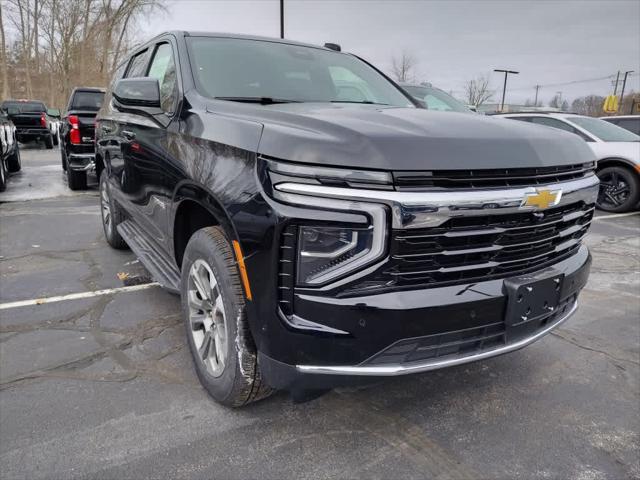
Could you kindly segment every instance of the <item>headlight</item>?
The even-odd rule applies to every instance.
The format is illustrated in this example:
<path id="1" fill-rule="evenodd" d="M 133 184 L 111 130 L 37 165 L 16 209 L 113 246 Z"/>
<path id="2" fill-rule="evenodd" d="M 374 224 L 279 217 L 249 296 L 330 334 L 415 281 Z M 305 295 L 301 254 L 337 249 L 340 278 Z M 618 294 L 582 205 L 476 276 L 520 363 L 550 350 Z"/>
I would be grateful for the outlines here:
<path id="1" fill-rule="evenodd" d="M 297 274 L 298 283 L 311 285 L 325 282 L 351 270 L 353 265 L 372 251 L 374 240 L 373 227 L 358 229 L 354 229 L 334 227 L 320 227 L 300 226 L 298 236 L 298 251 Z"/>

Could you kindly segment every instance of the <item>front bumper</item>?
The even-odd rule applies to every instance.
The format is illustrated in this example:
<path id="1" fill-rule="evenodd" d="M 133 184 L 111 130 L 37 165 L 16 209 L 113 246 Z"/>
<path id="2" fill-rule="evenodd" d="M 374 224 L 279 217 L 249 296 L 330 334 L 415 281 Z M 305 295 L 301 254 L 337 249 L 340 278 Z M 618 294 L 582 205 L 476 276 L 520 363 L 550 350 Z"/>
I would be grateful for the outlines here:
<path id="1" fill-rule="evenodd" d="M 587 282 L 592 258 L 584 245 L 576 255 L 553 266 L 553 270 L 564 274 L 558 307 L 548 315 L 540 317 L 517 329 L 509 327 L 513 320 L 506 317 L 508 300 L 503 279 L 461 287 L 448 287 L 410 292 L 396 292 L 399 298 L 381 315 L 373 305 L 369 315 L 354 307 L 360 302 L 372 302 L 371 298 L 350 299 L 350 306 L 336 305 L 335 313 L 341 323 L 374 324 L 376 343 L 384 346 L 361 361 L 337 364 L 333 359 L 344 355 L 343 348 L 356 352 L 372 343 L 372 338 L 352 336 L 348 339 L 324 338 L 316 336 L 314 345 L 324 349 L 326 362 L 305 362 L 303 352 L 295 365 L 285 363 L 260 353 L 260 366 L 267 382 L 274 387 L 288 390 L 333 388 L 337 386 L 369 383 L 375 378 L 419 373 L 481 360 L 517 350 L 540 339 L 567 320 L 576 311 L 578 295 Z M 431 357 L 422 360 L 407 361 L 419 349 L 431 352 Z M 326 307 L 309 305 L 313 308 L 323 310 L 318 314 L 327 318 Z M 422 308 L 413 308 L 420 297 L 426 306 Z M 441 354 L 433 355 L 436 341 Z M 297 344 L 297 351 L 302 352 L 306 345 Z"/>
<path id="2" fill-rule="evenodd" d="M 564 275 L 558 306 L 554 311 L 513 328 L 513 319 L 507 318 L 508 297 L 503 280 L 495 280 L 463 286 L 443 287 L 417 291 L 397 292 L 345 299 L 329 299 L 325 297 L 309 297 L 296 299 L 303 304 L 302 312 L 307 312 L 313 319 L 332 319 L 330 325 L 340 324 L 350 335 L 290 334 L 289 342 L 296 342 L 293 355 L 296 360 L 293 364 L 273 358 L 261 352 L 259 358 L 262 372 L 267 382 L 275 388 L 292 390 L 301 389 L 319 389 L 372 382 L 374 378 L 423 372 L 485 359 L 520 349 L 538 340 L 568 319 L 576 311 L 578 294 L 587 282 L 591 261 L 587 247 L 583 246 L 575 255 L 553 266 L 552 271 Z M 429 353 L 428 359 L 412 360 L 420 351 Z M 545 269 L 532 276 L 545 275 Z"/>

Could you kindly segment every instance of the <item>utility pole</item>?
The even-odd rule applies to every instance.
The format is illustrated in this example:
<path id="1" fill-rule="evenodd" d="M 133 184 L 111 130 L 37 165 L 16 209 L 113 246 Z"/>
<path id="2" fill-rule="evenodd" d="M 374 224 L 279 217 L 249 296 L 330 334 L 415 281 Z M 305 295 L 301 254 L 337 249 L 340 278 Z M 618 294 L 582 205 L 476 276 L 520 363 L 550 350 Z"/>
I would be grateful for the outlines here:
<path id="1" fill-rule="evenodd" d="M 621 93 L 619 105 L 620 105 L 620 109 L 622 109 L 623 105 L 624 92 L 625 90 L 627 78 L 628 74 L 632 73 L 634 71 L 626 71 L 624 75 L 624 76 Z"/>
<path id="2" fill-rule="evenodd" d="M 538 95 L 540 87 L 540 85 L 536 85 L 535 88 L 535 95 L 534 106 L 537 107 L 538 99 Z"/>
<path id="3" fill-rule="evenodd" d="M 280 0 L 280 38 L 284 40 L 284 0 Z"/>
<path id="4" fill-rule="evenodd" d="M 504 105 L 506 92 L 507 78 L 508 74 L 519 74 L 519 72 L 518 71 L 514 71 L 501 69 L 494 69 L 494 72 L 497 72 L 504 73 L 504 81 L 500 112 L 501 110 L 501 113 L 504 109 Z"/>
<path id="5" fill-rule="evenodd" d="M 614 92 L 613 95 L 615 96 L 617 94 L 618 82 L 619 84 L 620 71 L 618 71 L 617 74 L 615 82 Z"/>

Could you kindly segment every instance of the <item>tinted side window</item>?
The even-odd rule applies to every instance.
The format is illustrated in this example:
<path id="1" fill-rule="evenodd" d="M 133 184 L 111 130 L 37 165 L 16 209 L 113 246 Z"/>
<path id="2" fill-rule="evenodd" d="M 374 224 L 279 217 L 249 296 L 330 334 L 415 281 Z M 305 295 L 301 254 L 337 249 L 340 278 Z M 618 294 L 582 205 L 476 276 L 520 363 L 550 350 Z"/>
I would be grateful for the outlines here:
<path id="1" fill-rule="evenodd" d="M 126 78 L 137 77 L 141 77 L 145 76 L 148 56 L 148 50 L 145 50 L 132 58 L 129 64 L 129 68 L 127 69 Z"/>
<path id="2" fill-rule="evenodd" d="M 163 110 L 167 113 L 173 113 L 177 97 L 176 70 L 171 45 L 168 43 L 161 43 L 156 48 L 153 59 L 151 63 L 148 75 L 149 77 L 158 79 L 159 83 L 161 104 Z"/>
<path id="3" fill-rule="evenodd" d="M 511 117 L 511 119 L 525 122 L 529 122 L 530 123 L 532 119 L 530 118 L 532 117 Z"/>
<path id="4" fill-rule="evenodd" d="M 617 125 L 638 135 L 640 135 L 640 118 L 634 119 L 631 118 L 627 119 L 620 119 L 617 124 Z"/>

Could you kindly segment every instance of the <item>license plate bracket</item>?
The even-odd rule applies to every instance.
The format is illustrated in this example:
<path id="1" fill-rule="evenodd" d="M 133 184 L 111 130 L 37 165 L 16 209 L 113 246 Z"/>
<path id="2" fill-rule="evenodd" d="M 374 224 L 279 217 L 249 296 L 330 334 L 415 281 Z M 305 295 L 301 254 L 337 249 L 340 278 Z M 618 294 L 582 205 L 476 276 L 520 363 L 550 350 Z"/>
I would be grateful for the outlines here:
<path id="1" fill-rule="evenodd" d="M 503 285 L 507 295 L 507 306 L 505 316 L 505 323 L 507 327 L 514 327 L 551 314 L 557 309 L 564 280 L 564 274 L 552 269 L 545 271 L 543 275 L 523 276 L 505 279 Z"/>

